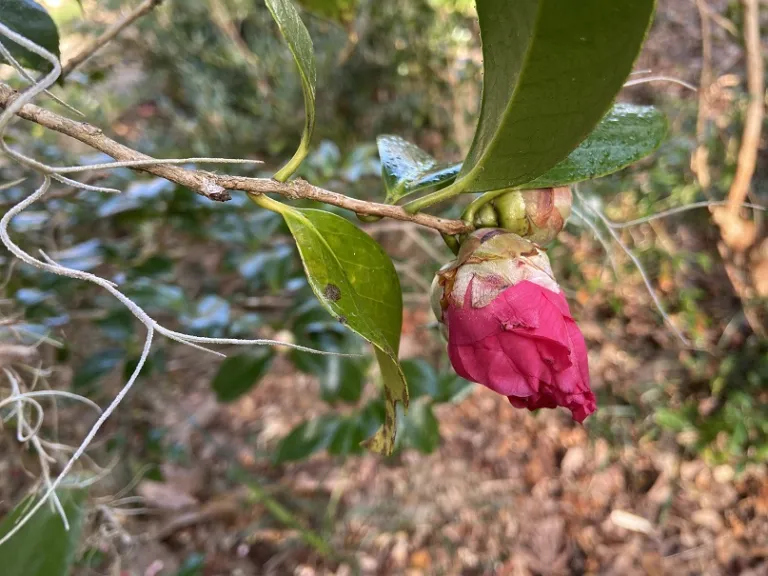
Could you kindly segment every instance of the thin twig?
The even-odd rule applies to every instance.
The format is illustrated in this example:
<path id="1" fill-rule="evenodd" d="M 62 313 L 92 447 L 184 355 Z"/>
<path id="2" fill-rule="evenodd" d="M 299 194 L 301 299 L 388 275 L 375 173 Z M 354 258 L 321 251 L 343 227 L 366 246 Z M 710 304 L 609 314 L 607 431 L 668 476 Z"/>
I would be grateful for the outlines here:
<path id="1" fill-rule="evenodd" d="M 89 58 L 139 18 L 151 11 L 163 1 L 161 0 L 144 0 L 141 4 L 123 18 L 111 26 L 101 35 L 87 44 L 62 67 L 61 79 L 63 79 L 77 67 Z"/>
<path id="2" fill-rule="evenodd" d="M 710 19 L 731 35 L 736 38 L 739 36 L 738 28 L 733 22 L 718 12 L 702 0 L 695 0 L 700 9 L 705 11 Z"/>
<path id="3" fill-rule="evenodd" d="M 757 151 L 760 143 L 762 124 L 765 113 L 764 107 L 765 89 L 764 72 L 760 33 L 758 0 L 742 0 L 744 7 L 744 30 L 747 65 L 747 76 L 749 99 L 740 151 L 739 151 L 736 175 L 730 188 L 728 197 L 729 203 L 729 211 L 735 215 L 746 198 L 755 169 L 757 160 Z"/>
<path id="4" fill-rule="evenodd" d="M 155 332 L 192 347 L 220 355 L 222 354 L 205 348 L 199 344 L 210 344 L 271 345 L 286 346 L 320 354 L 338 355 L 334 353 L 311 349 L 287 343 L 269 340 L 241 340 L 198 337 L 180 333 L 162 327 L 136 304 L 117 290 L 114 283 L 90 273 L 64 267 L 52 261 L 48 256 L 41 252 L 44 261 L 33 258 L 13 242 L 8 233 L 8 226 L 13 217 L 44 196 L 51 184 L 51 177 L 46 175 L 42 186 L 34 193 L 9 210 L 0 220 L 0 241 L 16 257 L 26 263 L 46 271 L 59 275 L 95 283 L 105 289 L 124 304 L 148 329 L 142 353 L 136 366 L 128 381 L 98 419 L 75 452 L 67 462 L 57 477 L 48 484 L 42 497 L 18 522 L 15 526 L 0 539 L 0 546 L 6 542 L 24 526 L 31 516 L 48 500 L 56 502 L 55 491 L 91 443 L 101 427 L 117 408 L 136 381 L 147 359 Z M 42 423 L 42 409 L 34 399 L 26 398 L 26 402 L 37 409 L 40 415 L 39 420 Z"/>
<path id="5" fill-rule="evenodd" d="M 583 213 L 576 207 L 573 206 L 571 209 L 574 216 L 581 220 L 590 230 L 603 248 L 609 261 L 614 274 L 615 278 L 619 277 L 618 267 L 609 243 L 604 236 L 593 220 Z"/>
<path id="6" fill-rule="evenodd" d="M 709 100 L 712 81 L 712 45 L 710 17 L 712 12 L 705 4 L 703 0 L 695 0 L 699 12 L 700 18 L 702 53 L 702 66 L 700 77 L 698 107 L 696 129 L 697 148 L 692 156 L 692 169 L 705 193 L 708 191 L 711 181 L 708 162 L 708 149 L 705 142 L 706 132 L 709 120 Z"/>
<path id="7" fill-rule="evenodd" d="M 702 201 L 669 209 L 655 214 L 625 222 L 620 222 L 608 221 L 608 226 L 615 229 L 622 229 L 670 216 L 676 214 L 700 208 L 723 206 L 727 205 L 729 201 Z M 765 206 L 749 203 L 743 203 L 741 207 L 762 211 L 768 210 Z"/>
<path id="8" fill-rule="evenodd" d="M 25 80 L 32 84 L 36 83 L 34 79 L 13 56 L 1 41 L 0 43 L 0 54 Z M 84 118 L 84 114 L 61 99 L 46 89 L 44 93 L 48 96 L 67 109 Z"/>
<path id="9" fill-rule="evenodd" d="M 611 226 L 611 221 L 603 213 L 586 202 L 579 192 L 575 185 L 573 189 L 574 194 L 585 208 L 603 222 L 607 230 L 615 242 L 619 245 L 635 266 L 640 274 L 650 296 L 659 312 L 665 321 L 670 327 L 673 332 L 686 347 L 690 347 L 691 343 L 683 334 L 672 321 L 670 317 L 656 292 L 642 264 L 636 255 L 627 246 L 621 239 L 618 234 Z"/>
<path id="10" fill-rule="evenodd" d="M 693 91 L 697 91 L 697 88 L 693 85 L 681 79 L 673 77 L 661 75 L 650 76 L 628 80 L 623 86 L 625 88 L 648 83 L 657 82 L 666 82 L 673 83 Z"/>
<path id="11" fill-rule="evenodd" d="M 157 160 L 136 151 L 106 136 L 101 129 L 87 123 L 72 120 L 28 103 L 19 110 L 17 115 L 51 130 L 73 137 L 81 142 L 122 162 L 145 161 L 159 164 L 134 168 L 159 176 L 186 187 L 214 201 L 228 201 L 231 197 L 227 190 L 238 190 L 254 194 L 273 193 L 293 199 L 307 199 L 341 207 L 358 214 L 377 216 L 415 223 L 451 235 L 469 232 L 471 227 L 459 220 L 452 220 L 421 213 L 410 215 L 401 207 L 360 200 L 314 186 L 299 178 L 285 183 L 266 178 L 254 178 L 230 175 L 221 175 L 206 171 L 186 169 L 178 166 L 161 164 L 162 160 Z M 0 83 L 0 108 L 7 108 L 17 97 L 17 93 L 7 85 Z"/>
<path id="12" fill-rule="evenodd" d="M 19 362 L 24 362 L 28 363 L 36 359 L 38 353 L 36 348 L 31 346 L 15 345 L 0 344 L 0 366 L 7 364 Z"/>

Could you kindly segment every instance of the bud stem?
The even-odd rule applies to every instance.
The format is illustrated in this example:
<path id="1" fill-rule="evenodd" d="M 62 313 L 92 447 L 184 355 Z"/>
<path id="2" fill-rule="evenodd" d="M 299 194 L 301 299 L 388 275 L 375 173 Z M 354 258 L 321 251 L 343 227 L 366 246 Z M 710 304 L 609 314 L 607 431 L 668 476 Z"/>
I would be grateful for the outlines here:
<path id="1" fill-rule="evenodd" d="M 471 202 L 466 208 L 462 215 L 461 219 L 466 223 L 473 224 L 475 216 L 478 210 L 483 206 L 494 199 L 503 194 L 510 191 L 510 189 L 501 189 L 487 192 L 483 194 Z"/>
<path id="2" fill-rule="evenodd" d="M 248 194 L 248 196 L 254 203 L 263 208 L 282 215 L 293 209 L 284 204 L 269 197 L 265 194 Z"/>
<path id="3" fill-rule="evenodd" d="M 465 178 L 455 181 L 450 185 L 445 188 L 436 191 L 403 205 L 403 209 L 410 214 L 414 214 L 431 206 L 459 195 L 465 191 L 466 186 L 472 182 L 468 179 Z"/>
<path id="4" fill-rule="evenodd" d="M 443 233 L 440 233 L 445 243 L 451 251 L 452 251 L 454 255 L 458 254 L 460 248 L 460 244 L 456 236 L 451 235 Z"/>

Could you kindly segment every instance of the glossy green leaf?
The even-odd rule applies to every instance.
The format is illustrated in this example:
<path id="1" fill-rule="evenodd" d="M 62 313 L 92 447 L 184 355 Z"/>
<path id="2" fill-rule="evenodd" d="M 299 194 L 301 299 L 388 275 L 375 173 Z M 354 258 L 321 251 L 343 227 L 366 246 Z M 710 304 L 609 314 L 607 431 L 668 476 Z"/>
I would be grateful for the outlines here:
<path id="1" fill-rule="evenodd" d="M 279 444 L 273 458 L 274 463 L 279 464 L 284 462 L 301 460 L 328 447 L 342 422 L 339 418 L 332 416 L 325 416 L 310 421 L 304 422 L 292 430 Z"/>
<path id="2" fill-rule="evenodd" d="M 268 371 L 274 356 L 273 348 L 266 347 L 259 347 L 248 353 L 229 357 L 224 360 L 212 382 L 211 386 L 216 395 L 219 402 L 232 402 L 253 388 Z"/>
<path id="3" fill-rule="evenodd" d="M 381 165 L 382 176 L 385 186 L 387 203 L 395 203 L 403 197 L 431 184 L 425 183 L 419 187 L 413 185 L 418 182 L 426 175 L 440 174 L 446 167 L 439 164 L 437 160 L 417 146 L 398 136 L 390 135 L 381 135 L 376 138 Z"/>
<path id="4" fill-rule="evenodd" d="M 197 303 L 196 308 L 193 315 L 181 317 L 181 320 L 187 330 L 196 334 L 212 334 L 218 329 L 223 329 L 231 323 L 230 317 L 231 309 L 229 302 L 223 298 L 214 294 L 203 296 Z"/>
<path id="5" fill-rule="evenodd" d="M 0 22 L 15 32 L 24 36 L 50 52 L 58 58 L 60 54 L 59 49 L 59 36 L 57 27 L 43 6 L 32 0 L 0 0 Z M 51 69 L 51 64 L 46 60 L 0 34 L 0 40 L 20 64 L 24 67 L 47 72 Z M 4 62 L 4 58 L 0 57 L 0 62 Z"/>
<path id="6" fill-rule="evenodd" d="M 371 436 L 385 422 L 386 405 L 379 399 L 375 399 L 365 405 L 359 413 L 351 415 L 340 421 L 339 425 L 329 443 L 328 450 L 329 454 L 345 456 L 362 453 L 362 441 Z"/>
<path id="7" fill-rule="evenodd" d="M 410 359 L 403 361 L 402 366 L 403 371 L 409 384 L 409 395 L 412 400 L 421 397 L 434 397 L 438 392 L 438 378 L 436 372 L 429 363 L 422 359 Z"/>
<path id="8" fill-rule="evenodd" d="M 571 0 L 476 0 L 483 45 L 484 79 L 481 110 L 473 142 L 457 181 L 465 191 L 486 191 L 516 186 L 535 179 L 564 159 L 587 136 L 606 113 L 630 72 L 647 32 L 654 11 L 654 0 L 581 0 L 576 7 Z"/>
<path id="9" fill-rule="evenodd" d="M 332 437 L 328 446 L 328 451 L 330 454 L 343 456 L 360 453 L 362 450 L 361 445 L 367 438 L 365 430 L 355 418 L 346 418 L 340 422 Z"/>
<path id="10" fill-rule="evenodd" d="M 71 528 L 67 531 L 61 519 L 49 505 L 43 505 L 8 543 L 0 546 L 0 570 L 3 576 L 68 576 L 79 544 L 83 518 L 83 503 L 85 499 L 85 492 L 81 490 L 58 490 L 58 495 Z M 32 497 L 28 497 L 15 507 L 0 523 L 0 537 L 5 536 L 32 505 Z"/>
<path id="11" fill-rule="evenodd" d="M 521 186 L 529 189 L 561 186 L 612 174 L 649 155 L 659 147 L 667 134 L 667 123 L 665 115 L 654 107 L 621 103 L 615 105 L 584 142 L 580 145 L 565 159 L 536 179 Z"/>
<path id="12" fill-rule="evenodd" d="M 471 393 L 475 384 L 464 379 L 452 373 L 448 373 L 441 376 L 438 381 L 438 393 L 433 397 L 434 403 L 453 402 L 459 402 Z"/>
<path id="13" fill-rule="evenodd" d="M 305 124 L 299 147 L 289 162 L 275 174 L 274 178 L 279 181 L 286 181 L 296 170 L 308 153 L 315 122 L 316 65 L 312 40 L 292 0 L 264 0 L 279 28 L 280 32 L 287 43 L 299 70 L 304 98 L 305 110 Z"/>
<path id="14" fill-rule="evenodd" d="M 386 410 L 385 403 L 379 399 L 375 399 L 365 405 L 360 412 L 345 417 L 338 415 L 328 415 L 302 423 L 291 431 L 280 443 L 273 458 L 276 463 L 301 460 L 326 449 L 330 455 L 346 456 L 361 453 L 364 440 L 372 435 L 384 423 Z"/>
<path id="15" fill-rule="evenodd" d="M 321 395 L 324 401 L 333 403 L 339 400 L 349 403 L 356 403 L 360 398 L 365 380 L 365 364 L 356 359 L 336 356 L 328 356 L 325 367 L 325 371 L 320 378 Z"/>
<path id="16" fill-rule="evenodd" d="M 426 397 L 436 403 L 456 402 L 466 396 L 474 385 L 462 378 L 452 373 L 438 375 L 432 366 L 422 358 L 403 361 L 402 367 L 409 385 L 409 394 L 411 399 Z"/>
<path id="17" fill-rule="evenodd" d="M 297 210 L 280 208 L 295 239 L 312 289 L 324 307 L 340 322 L 373 344 L 383 377 L 385 397 L 387 401 L 387 415 L 384 426 L 369 442 L 368 448 L 387 455 L 393 451 L 396 418 L 395 405 L 398 401 L 407 406 L 408 400 L 407 385 L 398 361 L 398 353 L 402 320 L 402 296 L 398 277 L 390 258 L 375 241 L 346 219 L 325 211 L 310 209 Z"/>
<path id="18" fill-rule="evenodd" d="M 321 395 L 324 401 L 331 403 L 339 401 L 350 403 L 356 403 L 360 398 L 365 381 L 365 372 L 369 361 L 367 357 L 359 358 L 313 354 L 293 349 L 289 354 L 295 367 L 301 371 L 316 376 L 320 384 Z M 357 336 L 347 331 L 341 333 L 329 330 L 308 335 L 299 331 L 296 335 L 298 344 L 309 347 L 326 351 L 341 352 L 350 352 L 357 351 L 358 347 L 352 348 L 344 344 L 346 340 L 357 339 Z M 348 334 L 353 338 L 344 338 Z M 326 311 L 322 310 L 323 314 L 327 315 Z"/>
<path id="19" fill-rule="evenodd" d="M 125 290 L 127 294 L 132 300 L 149 313 L 167 313 L 170 311 L 176 313 L 183 313 L 186 309 L 188 305 L 183 291 L 179 287 L 155 282 L 147 278 L 141 278 L 130 284 Z"/>
<path id="20" fill-rule="evenodd" d="M 407 194 L 430 188 L 437 187 L 454 181 L 460 172 L 462 167 L 462 163 L 447 165 L 442 165 L 435 169 L 419 175 L 420 176 L 408 185 Z"/>
<path id="21" fill-rule="evenodd" d="M 566 158 L 534 180 L 515 186 L 527 189 L 562 186 L 609 175 L 622 169 L 654 152 L 662 142 L 667 132 L 667 121 L 663 113 L 654 107 L 617 103 L 600 122 L 590 135 Z M 449 167 L 428 171 L 403 184 L 404 191 L 401 197 L 425 188 L 446 184 L 455 179 L 461 169 L 461 163 Z"/>
<path id="22" fill-rule="evenodd" d="M 407 447 L 413 448 L 424 453 L 432 453 L 438 446 L 440 441 L 439 424 L 434 414 L 431 403 L 426 397 L 412 403 L 407 415 L 401 420 L 398 432 L 398 444 Z"/>

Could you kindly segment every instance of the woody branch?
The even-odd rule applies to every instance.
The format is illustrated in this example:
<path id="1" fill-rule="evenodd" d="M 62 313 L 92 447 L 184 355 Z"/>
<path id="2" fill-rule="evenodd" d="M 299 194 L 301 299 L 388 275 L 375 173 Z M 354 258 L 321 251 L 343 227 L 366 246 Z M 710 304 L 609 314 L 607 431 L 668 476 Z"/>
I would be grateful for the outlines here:
<path id="1" fill-rule="evenodd" d="M 206 171 L 183 168 L 179 166 L 162 164 L 162 160 L 158 160 L 158 164 L 133 169 L 150 173 L 186 187 L 214 201 L 228 201 L 231 197 L 228 191 L 234 190 L 255 194 L 273 193 L 292 199 L 307 199 L 341 207 L 357 214 L 375 216 L 416 223 L 444 234 L 457 234 L 469 231 L 470 227 L 460 220 L 452 220 L 425 214 L 410 214 L 398 206 L 365 201 L 353 198 L 315 186 L 301 179 L 297 179 L 284 183 L 267 178 L 255 178 L 213 173 Z M 31 104 L 27 104 L 16 113 L 19 117 L 73 138 L 119 161 L 150 161 L 151 157 L 134 150 L 106 136 L 100 128 L 84 122 L 75 121 Z M 4 109 L 18 97 L 18 93 L 6 84 L 0 83 L 0 109 Z"/>

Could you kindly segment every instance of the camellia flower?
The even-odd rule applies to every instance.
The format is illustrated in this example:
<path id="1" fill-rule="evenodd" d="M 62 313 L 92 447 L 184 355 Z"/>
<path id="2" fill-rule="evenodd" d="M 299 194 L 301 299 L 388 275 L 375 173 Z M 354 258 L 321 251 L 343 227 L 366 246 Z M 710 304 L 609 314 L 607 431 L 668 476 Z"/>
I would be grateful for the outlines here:
<path id="1" fill-rule="evenodd" d="M 548 257 L 535 244 L 505 230 L 487 228 L 474 231 L 463 243 L 456 260 L 439 271 L 433 283 L 432 301 L 436 316 L 447 331 L 449 357 L 456 373 L 506 396 L 513 406 L 531 410 L 561 406 L 568 408 L 575 420 L 581 422 L 596 409 L 596 401 L 589 385 L 587 349 L 583 336 L 572 317 L 565 297 L 553 277 Z"/>

